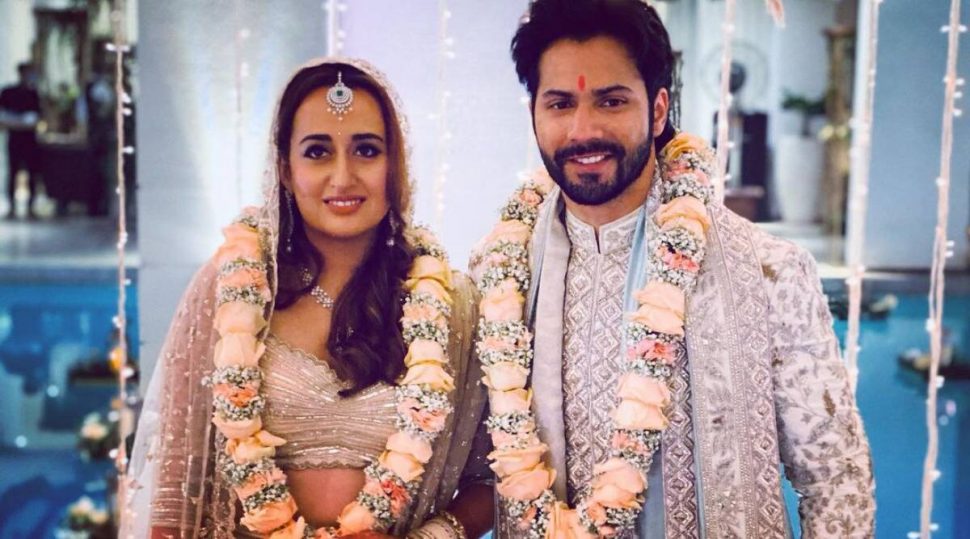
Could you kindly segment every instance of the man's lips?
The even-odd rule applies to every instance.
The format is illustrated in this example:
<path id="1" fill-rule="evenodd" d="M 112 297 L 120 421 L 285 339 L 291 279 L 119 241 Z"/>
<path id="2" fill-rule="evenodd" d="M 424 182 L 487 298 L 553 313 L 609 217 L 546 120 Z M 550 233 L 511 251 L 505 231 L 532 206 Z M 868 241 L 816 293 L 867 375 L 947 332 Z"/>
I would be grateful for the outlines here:
<path id="1" fill-rule="evenodd" d="M 582 170 L 598 170 L 616 156 L 611 152 L 592 152 L 573 156 L 566 159 L 566 165 L 571 165 Z"/>
<path id="2" fill-rule="evenodd" d="M 612 154 L 607 152 L 601 152 L 597 153 L 592 153 L 579 155 L 569 158 L 567 161 L 584 165 L 590 165 L 602 162 L 603 161 L 612 157 Z"/>

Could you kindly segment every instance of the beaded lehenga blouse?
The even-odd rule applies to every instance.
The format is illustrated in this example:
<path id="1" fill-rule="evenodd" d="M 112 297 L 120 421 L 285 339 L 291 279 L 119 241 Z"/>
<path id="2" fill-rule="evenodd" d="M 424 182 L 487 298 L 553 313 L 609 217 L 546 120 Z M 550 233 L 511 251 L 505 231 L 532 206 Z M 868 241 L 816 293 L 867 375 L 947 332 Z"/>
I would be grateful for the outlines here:
<path id="1" fill-rule="evenodd" d="M 290 345 L 270 333 L 266 341 L 266 350 L 260 363 L 266 375 L 261 388 L 268 404 L 263 414 L 263 428 L 288 441 L 277 450 L 276 463 L 284 470 L 329 468 L 336 467 L 362 468 L 375 460 L 383 449 L 388 437 L 395 432 L 396 407 L 394 387 L 384 383 L 374 385 L 346 398 L 340 396 L 338 392 L 349 387 L 336 374 L 326 362 L 307 352 Z"/>

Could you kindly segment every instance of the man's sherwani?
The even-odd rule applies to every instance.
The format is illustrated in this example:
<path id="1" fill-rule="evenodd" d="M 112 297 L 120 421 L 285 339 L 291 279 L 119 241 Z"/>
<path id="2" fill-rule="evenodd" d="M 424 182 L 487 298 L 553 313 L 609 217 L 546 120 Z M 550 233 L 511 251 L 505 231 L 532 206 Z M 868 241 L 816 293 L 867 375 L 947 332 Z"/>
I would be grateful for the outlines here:
<path id="1" fill-rule="evenodd" d="M 687 302 L 686 355 L 681 354 L 670 383 L 672 402 L 667 412 L 670 422 L 648 477 L 648 492 L 637 535 L 642 538 L 710 537 L 784 538 L 791 534 L 781 488 L 781 473 L 785 473 L 801 496 L 799 507 L 803 537 L 872 537 L 874 522 L 873 478 L 868 444 L 849 384 L 813 259 L 805 250 L 767 234 L 720 205 L 712 205 L 707 252 L 696 285 Z M 535 333 L 536 354 L 531 383 L 541 439 L 550 446 L 549 463 L 557 470 L 556 493 L 573 504 L 581 487 L 589 483 L 592 466 L 609 453 L 609 413 L 615 405 L 623 326 L 623 291 L 631 256 L 632 224 L 656 210 L 656 188 L 642 210 L 601 228 L 600 235 L 565 212 L 558 188 L 544 201 L 530 248 L 533 285 L 525 310 Z M 497 537 L 516 537 L 513 527 L 500 513 Z M 645 219 L 647 237 L 656 232 L 651 218 Z"/>

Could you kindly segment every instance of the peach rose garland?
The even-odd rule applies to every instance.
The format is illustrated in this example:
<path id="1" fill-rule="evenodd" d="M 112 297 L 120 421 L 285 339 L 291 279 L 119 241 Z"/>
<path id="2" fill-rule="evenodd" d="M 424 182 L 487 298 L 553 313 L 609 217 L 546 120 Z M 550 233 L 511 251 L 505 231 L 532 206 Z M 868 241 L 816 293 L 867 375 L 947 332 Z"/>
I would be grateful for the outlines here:
<path id="1" fill-rule="evenodd" d="M 648 284 L 634 294 L 639 308 L 627 315 L 624 356 L 626 368 L 617 389 L 618 404 L 612 414 L 613 428 L 610 459 L 595 466 L 587 493 L 574 510 L 557 499 L 551 488 L 556 474 L 542 459 L 548 448 L 539 438 L 535 418 L 531 410 L 532 390 L 527 388 L 534 353 L 531 335 L 524 320 L 524 298 L 530 287 L 529 244 L 543 199 L 551 190 L 551 181 L 544 172 L 520 186 L 503 209 L 500 222 L 479 247 L 475 260 L 477 281 L 482 293 L 478 348 L 489 392 L 490 414 L 487 423 L 495 449 L 489 456 L 499 480 L 497 489 L 508 513 L 524 536 L 531 538 L 574 538 L 613 537 L 635 526 L 647 489 L 646 476 L 668 420 L 663 412 L 670 399 L 667 383 L 672 365 L 684 343 L 686 301 L 704 257 L 705 235 L 710 223 L 706 207 L 713 193 L 709 180 L 713 156 L 702 140 L 680 133 L 661 153 L 660 165 L 662 206 L 652 215 L 658 232 L 649 242 Z"/>
<path id="2" fill-rule="evenodd" d="M 262 336 L 267 324 L 264 311 L 271 300 L 265 252 L 256 217 L 258 210 L 251 208 L 224 231 L 225 241 L 214 257 L 220 270 L 217 280 L 217 304 L 214 325 L 220 337 L 214 349 L 214 372 L 203 381 L 212 388 L 214 413 L 211 421 L 226 439 L 217 466 L 234 489 L 245 511 L 241 523 L 257 534 L 274 539 L 339 537 L 369 530 L 386 531 L 405 513 L 415 496 L 426 465 L 432 457 L 432 447 L 453 408 L 448 396 L 454 387 L 447 356 L 451 295 L 451 270 L 446 257 L 433 235 L 422 228 L 408 232 L 417 254 L 404 286 L 407 290 L 401 322 L 402 334 L 408 349 L 405 361 L 406 370 L 396 389 L 398 430 L 388 439 L 385 451 L 365 471 L 365 485 L 356 498 L 339 515 L 337 527 L 313 529 L 303 520 L 287 487 L 285 474 L 274 462 L 276 449 L 287 442 L 263 429 L 261 415 L 266 401 L 259 391 L 263 376 L 258 363 L 265 349 Z"/>

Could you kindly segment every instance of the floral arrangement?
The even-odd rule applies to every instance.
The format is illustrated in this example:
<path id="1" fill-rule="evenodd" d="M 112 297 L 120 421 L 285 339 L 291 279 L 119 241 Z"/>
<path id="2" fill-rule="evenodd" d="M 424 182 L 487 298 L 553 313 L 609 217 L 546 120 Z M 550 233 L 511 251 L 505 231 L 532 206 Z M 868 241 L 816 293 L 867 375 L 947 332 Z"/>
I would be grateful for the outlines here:
<path id="1" fill-rule="evenodd" d="M 83 496 L 74 503 L 69 506 L 60 528 L 55 531 L 55 538 L 60 539 L 107 539 L 115 536 L 110 514 L 106 509 L 97 507 L 89 497 Z"/>
<path id="2" fill-rule="evenodd" d="M 614 410 L 610 458 L 594 466 L 592 483 L 586 486 L 576 509 L 557 499 L 552 489 L 556 474 L 542 459 L 549 447 L 540 440 L 531 407 L 533 392 L 528 387 L 534 353 L 531 334 L 524 320 L 524 299 L 531 282 L 528 247 L 541 204 L 551 189 L 551 179 L 540 173 L 516 190 L 501 212 L 501 219 L 477 252 L 477 280 L 482 293 L 478 348 L 489 393 L 490 413 L 487 424 L 495 449 L 489 456 L 492 468 L 499 478 L 497 489 L 506 510 L 524 536 L 532 538 L 572 538 L 613 537 L 635 526 L 647 489 L 646 476 L 668 421 L 663 412 L 670 399 L 667 381 L 680 348 L 684 346 L 684 324 L 687 294 L 691 291 L 704 256 L 706 231 L 710 224 L 706 206 L 713 194 L 710 182 L 713 157 L 705 143 L 696 137 L 680 133 L 665 147 L 660 156 L 662 204 L 653 217 L 660 232 L 648 245 L 650 281 L 634 295 L 639 307 L 627 315 L 625 334 L 625 369 L 617 389 L 618 404 Z"/>
<path id="3" fill-rule="evenodd" d="M 241 501 L 244 511 L 241 523 L 255 533 L 275 539 L 312 537 L 326 539 L 372 530 L 386 532 L 408 509 L 420 484 L 425 465 L 431 460 L 433 443 L 446 424 L 452 407 L 448 394 L 455 388 L 448 370 L 449 319 L 451 306 L 451 271 L 445 254 L 432 234 L 423 228 L 407 231 L 417 253 L 408 275 L 401 327 L 408 353 L 404 359 L 406 370 L 396 389 L 398 430 L 388 438 L 384 453 L 364 470 L 366 481 L 360 493 L 339 515 L 337 527 L 312 529 L 298 513 L 297 505 L 286 487 L 286 475 L 274 462 L 275 451 L 287 442 L 263 429 L 261 415 L 266 403 L 259 391 L 263 375 L 258 362 L 265 349 L 261 336 L 268 322 L 263 314 L 271 300 L 266 261 L 254 209 L 248 211 L 224 231 L 225 241 L 214 257 L 220 269 L 217 281 L 217 307 L 214 324 L 220 336 L 213 358 L 215 369 L 205 381 L 212 389 L 214 412 L 212 422 L 226 438 L 218 466 Z"/>
<path id="4" fill-rule="evenodd" d="M 83 457 L 89 459 L 104 459 L 108 457 L 110 451 L 118 446 L 118 438 L 117 421 L 103 418 L 100 413 L 94 412 L 86 416 L 78 433 L 78 448 L 81 452 Z"/>

